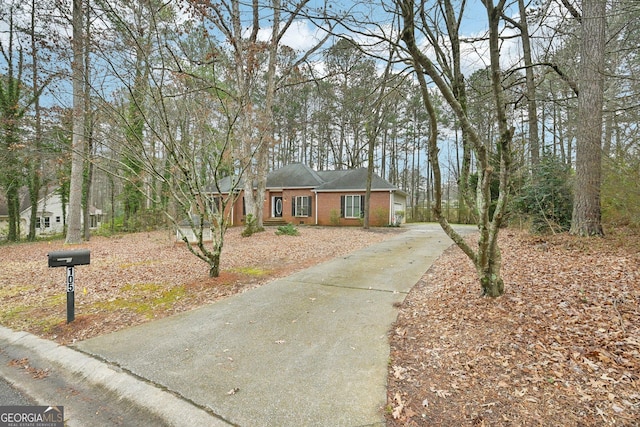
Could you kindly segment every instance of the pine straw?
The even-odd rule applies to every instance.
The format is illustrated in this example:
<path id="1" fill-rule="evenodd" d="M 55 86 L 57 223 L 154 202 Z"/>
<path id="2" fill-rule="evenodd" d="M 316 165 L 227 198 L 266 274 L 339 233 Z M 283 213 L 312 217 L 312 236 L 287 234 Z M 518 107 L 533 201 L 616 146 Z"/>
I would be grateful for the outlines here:
<path id="1" fill-rule="evenodd" d="M 392 350 L 389 377 L 387 417 L 389 426 L 567 426 L 640 425 L 640 235 L 618 235 L 601 239 L 582 239 L 564 235 L 542 238 L 509 229 L 501 234 L 506 294 L 496 299 L 479 298 L 480 286 L 475 277 L 472 264 L 458 248 L 451 248 L 438 260 L 406 298 L 390 337 Z"/>
<path id="2" fill-rule="evenodd" d="M 310 266 L 383 240 L 402 230 L 395 228 L 381 228 L 368 231 L 358 228 L 318 227 L 298 227 L 300 236 L 277 236 L 271 228 L 247 238 L 241 237 L 241 227 L 227 230 L 221 261 L 221 277 L 208 278 L 208 265 L 188 252 L 183 244 L 175 244 L 173 233 L 166 231 L 121 235 L 108 238 L 95 236 L 88 242 L 75 246 L 65 246 L 62 241 L 14 244 L 0 246 L 0 324 L 16 330 L 24 330 L 62 344 L 84 339 L 198 307 L 231 295 L 248 290 Z M 76 267 L 75 320 L 67 325 L 66 314 L 65 268 L 47 268 L 47 252 L 62 250 L 87 249 L 91 250 L 91 265 Z"/>

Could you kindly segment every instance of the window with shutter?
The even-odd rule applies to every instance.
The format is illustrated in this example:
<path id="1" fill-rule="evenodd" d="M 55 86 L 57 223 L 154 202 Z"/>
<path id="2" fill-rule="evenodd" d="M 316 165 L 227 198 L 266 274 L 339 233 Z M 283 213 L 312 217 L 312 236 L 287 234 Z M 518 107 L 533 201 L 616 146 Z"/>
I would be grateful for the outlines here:
<path id="1" fill-rule="evenodd" d="M 361 218 L 363 213 L 362 207 L 363 209 L 362 196 L 358 195 L 347 195 L 341 197 L 341 204 L 344 207 L 340 210 L 343 212 L 343 217 L 348 218 Z"/>
<path id="2" fill-rule="evenodd" d="M 310 208 L 311 196 L 298 196 L 294 197 L 293 210 L 293 215 L 297 217 L 309 217 L 311 212 Z"/>

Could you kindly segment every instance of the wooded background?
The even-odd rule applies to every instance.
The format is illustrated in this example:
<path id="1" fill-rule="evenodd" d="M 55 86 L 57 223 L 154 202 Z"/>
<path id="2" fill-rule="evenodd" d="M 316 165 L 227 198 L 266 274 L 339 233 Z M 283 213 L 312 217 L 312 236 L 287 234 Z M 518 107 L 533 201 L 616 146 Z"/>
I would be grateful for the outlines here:
<path id="1" fill-rule="evenodd" d="M 639 78 L 640 6 L 636 0 L 567 0 L 336 2 L 257 0 L 250 4 L 238 1 L 56 0 L 11 1 L 0 5 L 1 50 L 0 73 L 0 187 L 8 205 L 9 227 L 2 236 L 8 240 L 35 239 L 35 229 L 21 230 L 15 214 L 47 192 L 57 191 L 69 202 L 68 241 L 81 239 L 79 216 L 90 204 L 104 210 L 109 231 L 154 228 L 207 202 L 199 197 L 225 177 L 242 175 L 263 185 L 267 171 L 298 161 L 319 170 L 372 166 L 372 171 L 409 193 L 409 220 L 432 220 L 437 191 L 441 192 L 442 215 L 450 221 L 477 222 L 476 187 L 487 180 L 494 210 L 500 191 L 508 190 L 506 219 L 529 225 L 540 231 L 570 230 L 578 235 L 602 234 L 602 217 L 606 226 L 640 226 Z M 406 40 L 408 18 L 412 19 L 417 48 L 428 58 L 435 74 L 425 73 L 428 95 L 423 92 L 415 73 L 426 70 L 411 53 Z M 498 172 L 505 147 L 509 146 L 508 187 L 500 189 L 499 175 L 483 172 L 493 167 Z M 248 210 L 261 219 L 261 204 L 249 200 Z M 487 164 L 481 164 L 478 149 L 486 150 Z M 443 177 L 434 180 L 434 166 L 440 166 Z M 433 105 L 433 118 L 425 104 L 425 94 Z M 438 151 L 429 150 L 429 138 L 434 138 Z M 480 147 L 469 136 L 477 134 Z"/>

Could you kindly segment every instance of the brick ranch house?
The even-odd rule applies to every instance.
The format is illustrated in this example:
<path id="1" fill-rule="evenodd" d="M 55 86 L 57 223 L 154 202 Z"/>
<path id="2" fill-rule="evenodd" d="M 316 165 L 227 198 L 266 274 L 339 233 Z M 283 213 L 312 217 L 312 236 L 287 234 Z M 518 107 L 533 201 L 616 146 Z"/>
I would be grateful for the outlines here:
<path id="1" fill-rule="evenodd" d="M 290 223 L 295 224 L 360 226 L 364 212 L 367 172 L 366 168 L 349 170 L 315 171 L 304 164 L 291 164 L 271 172 L 267 177 L 263 214 L 264 225 Z M 371 211 L 369 217 L 371 226 L 385 226 L 404 222 L 407 194 L 385 180 L 374 174 L 371 187 L 370 206 Z M 231 225 L 241 225 L 244 221 L 246 213 L 244 206 L 243 190 L 239 189 L 239 198 L 231 208 Z M 228 180 L 226 184 L 221 182 L 221 195 L 229 195 Z"/>

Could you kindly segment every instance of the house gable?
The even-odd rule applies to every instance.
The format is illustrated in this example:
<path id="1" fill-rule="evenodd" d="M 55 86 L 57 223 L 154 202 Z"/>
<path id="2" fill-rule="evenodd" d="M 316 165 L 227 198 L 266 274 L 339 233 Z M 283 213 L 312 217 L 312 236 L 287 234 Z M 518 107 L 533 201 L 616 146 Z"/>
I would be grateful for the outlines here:
<path id="1" fill-rule="evenodd" d="M 325 182 L 317 172 L 305 165 L 299 163 L 287 165 L 268 174 L 266 185 L 267 189 L 284 188 L 315 188 L 321 185 Z"/>

